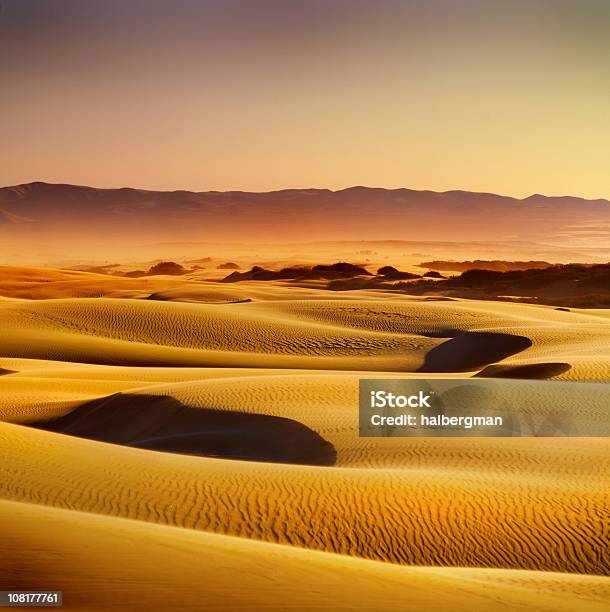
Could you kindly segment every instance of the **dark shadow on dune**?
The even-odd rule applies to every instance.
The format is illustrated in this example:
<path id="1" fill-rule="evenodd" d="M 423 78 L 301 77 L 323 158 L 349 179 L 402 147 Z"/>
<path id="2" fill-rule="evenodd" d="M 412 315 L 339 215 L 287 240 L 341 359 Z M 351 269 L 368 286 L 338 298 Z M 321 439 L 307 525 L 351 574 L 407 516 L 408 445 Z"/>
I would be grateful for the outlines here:
<path id="1" fill-rule="evenodd" d="M 104 442 L 173 453 L 254 461 L 308 465 L 334 465 L 337 459 L 334 446 L 308 427 L 291 419 L 265 415 L 198 408 L 186 405 L 172 397 L 140 394 L 118 394 L 85 403 L 65 416 L 52 420 L 30 423 L 30 426 L 45 430 Z"/>
<path id="2" fill-rule="evenodd" d="M 487 367 L 475 375 L 476 377 L 542 380 L 551 378 L 567 372 L 571 369 L 571 364 L 559 362 L 552 363 L 548 363 L 541 363 L 517 365 L 492 365 Z"/>
<path id="3" fill-rule="evenodd" d="M 418 331 L 419 335 L 432 338 L 454 338 L 464 333 L 463 331 L 451 328 L 441 328 L 441 329 L 425 331 Z"/>
<path id="4" fill-rule="evenodd" d="M 252 302 L 252 298 L 246 298 L 234 300 L 217 301 L 219 300 L 212 301 L 208 299 L 198 297 L 196 293 L 190 295 L 186 294 L 182 295 L 173 295 L 171 291 L 161 292 L 152 293 L 144 299 L 154 301 L 174 302 L 191 303 L 214 304 L 221 305 L 247 303 Z"/>
<path id="5" fill-rule="evenodd" d="M 152 293 L 145 298 L 146 300 L 161 301 L 173 301 L 173 298 L 171 297 L 166 296 L 163 292 L 159 292 L 155 293 Z"/>
<path id="6" fill-rule="evenodd" d="M 428 352 L 423 365 L 418 371 L 430 373 L 437 372 L 463 372 L 475 370 L 520 352 L 532 346 L 531 340 L 527 337 L 515 335 L 485 332 L 465 332 L 437 346 Z"/>
<path id="7" fill-rule="evenodd" d="M 15 372 L 10 370 L 0 368 L 0 376 L 10 374 Z"/>

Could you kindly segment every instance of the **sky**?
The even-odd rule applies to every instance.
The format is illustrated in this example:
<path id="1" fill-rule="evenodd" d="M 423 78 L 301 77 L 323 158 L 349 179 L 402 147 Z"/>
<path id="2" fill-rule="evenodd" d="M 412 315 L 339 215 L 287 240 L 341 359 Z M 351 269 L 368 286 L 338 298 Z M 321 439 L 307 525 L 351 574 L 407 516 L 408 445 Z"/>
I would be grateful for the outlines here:
<path id="1" fill-rule="evenodd" d="M 129 186 L 165 190 L 265 190 L 313 187 L 337 189 L 357 185 L 440 190 L 463 189 L 524 197 L 533 193 L 610 198 L 610 2 L 606 0 L 215 0 L 103 0 L 0 0 L 0 186 L 39 180 L 113 187 Z"/>

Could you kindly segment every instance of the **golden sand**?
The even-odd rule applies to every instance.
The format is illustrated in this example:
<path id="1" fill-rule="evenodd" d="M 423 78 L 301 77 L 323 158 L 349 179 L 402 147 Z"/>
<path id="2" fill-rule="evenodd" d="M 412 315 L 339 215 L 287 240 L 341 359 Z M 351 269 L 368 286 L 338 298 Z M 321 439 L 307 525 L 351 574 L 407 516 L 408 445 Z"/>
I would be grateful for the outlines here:
<path id="1" fill-rule="evenodd" d="M 411 567 L 397 566 L 297 548 L 144 523 L 34 505 L 1 501 L 0 506 L 0 533 L 4 544 L 0 553 L 0 577 L 15 588 L 31 589 L 33 584 L 43 583 L 64 591 L 64 608 L 71 610 L 102 610 L 115 609 L 146 610 L 205 609 L 219 612 L 278 609 L 303 612 L 315 610 L 366 611 L 463 611 L 480 610 L 548 612 L 603 612 L 610 594 L 607 579 L 594 576 L 528 571 Z"/>
<path id="2" fill-rule="evenodd" d="M 68 609 L 144 608 L 175 609 L 175 602 L 164 599 L 174 588 L 187 605 L 215 610 L 261 609 L 314 610 L 602 610 L 610 602 L 608 516 L 610 481 L 610 443 L 604 438 L 358 438 L 357 384 L 360 377 L 466 378 L 485 372 L 523 373 L 527 379 L 497 379 L 493 389 L 513 402 L 526 395 L 540 415 L 559 406 L 593 423 L 607 419 L 607 394 L 601 382 L 610 381 L 610 313 L 602 310 L 559 311 L 545 306 L 466 300 L 435 301 L 375 291 L 330 292 L 271 283 L 241 283 L 237 286 L 185 279 L 122 279 L 87 273 L 3 268 L 0 289 L 0 397 L 0 505 L 3 545 L 2 582 L 16 588 L 64 588 Z M 258 415 L 258 434 L 279 435 L 277 418 L 300 424 L 332 445 L 337 455 L 333 467 L 244 461 L 152 451 L 35 429 L 30 424 L 67 415 L 85 406 L 97 406 L 92 428 L 129 413 L 129 426 L 167 428 L 177 424 L 176 405 L 223 415 Z"/>

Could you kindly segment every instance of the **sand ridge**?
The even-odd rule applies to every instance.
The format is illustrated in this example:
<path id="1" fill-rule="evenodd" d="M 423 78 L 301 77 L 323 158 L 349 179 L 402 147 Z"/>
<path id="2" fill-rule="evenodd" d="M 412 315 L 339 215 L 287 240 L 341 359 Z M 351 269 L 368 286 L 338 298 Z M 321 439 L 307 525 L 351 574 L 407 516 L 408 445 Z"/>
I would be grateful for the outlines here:
<path id="1" fill-rule="evenodd" d="M 474 373 L 499 360 L 518 363 L 568 363 L 570 369 L 557 374 L 558 378 L 604 380 L 610 365 L 610 325 L 606 318 L 527 305 L 499 303 L 474 304 L 471 300 L 431 303 L 424 300 L 372 301 L 368 297 L 351 301 L 328 301 L 292 302 L 288 300 L 229 304 L 194 304 L 123 299 L 77 299 L 1 302 L 0 309 L 6 330 L 0 341 L 0 356 L 130 365 L 332 369 L 412 372 L 423 368 L 429 373 L 455 371 L 455 361 L 467 350 L 482 358 L 463 362 L 461 371 Z M 482 354 L 477 338 L 489 338 Z M 430 363 L 436 347 L 436 358 Z"/>

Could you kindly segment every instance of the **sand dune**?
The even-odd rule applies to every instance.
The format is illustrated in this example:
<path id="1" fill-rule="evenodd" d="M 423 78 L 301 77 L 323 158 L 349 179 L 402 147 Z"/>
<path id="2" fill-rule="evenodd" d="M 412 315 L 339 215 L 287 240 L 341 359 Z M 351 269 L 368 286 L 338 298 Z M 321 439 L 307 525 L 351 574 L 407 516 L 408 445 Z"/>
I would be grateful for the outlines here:
<path id="1" fill-rule="evenodd" d="M 222 612 L 226 611 L 279 609 L 297 612 L 332 609 L 348 612 L 378 610 L 392 611 L 447 610 L 453 612 L 477 610 L 556 612 L 578 610 L 593 612 L 605 610 L 610 588 L 608 579 L 592 576 L 498 570 L 400 567 L 301 549 L 81 513 L 2 501 L 0 505 L 0 533 L 5 544 L 0 553 L 0 584 L 24 589 L 47 588 L 51 585 L 64 591 L 65 609 L 98 610 L 115 608 L 137 610 L 207 609 Z M 36 554 L 30 552 L 33 539 L 36 543 Z"/>
<path id="2" fill-rule="evenodd" d="M 155 302 L 135 300 L 97 300 L 81 299 L 28 302 L 11 302 L 0 305 L 2 316 L 9 330 L 0 341 L 0 353 L 6 356 L 43 358 L 100 363 L 247 366 L 398 370 L 414 369 L 422 362 L 425 349 L 439 342 L 405 334 L 355 330 L 329 326 L 322 326 L 258 309 L 256 304 L 247 303 L 226 305 L 221 308 L 215 305 Z M 24 351 L 24 338 L 28 346 Z"/>
<path id="3" fill-rule="evenodd" d="M 608 572 L 608 554 L 603 515 L 607 500 L 608 446 L 605 440 L 550 440 L 546 447 L 531 439 L 514 440 L 502 453 L 485 444 L 470 447 L 480 456 L 454 465 L 439 461 L 451 454 L 468 456 L 468 445 L 433 445 L 426 452 L 436 456 L 437 465 L 388 470 L 280 465 L 178 455 L 107 444 L 5 423 L 0 426 L 0 441 L 8 456 L 3 462 L 0 496 L 6 498 L 234 535 L 403 564 L 496 567 L 602 574 Z M 512 456 L 531 452 L 538 470 L 503 469 Z M 544 463 L 555 456 L 559 462 L 550 473 Z M 575 474 L 567 480 L 561 463 Z M 422 452 L 422 445 L 415 445 L 413 460 Z"/>
<path id="4" fill-rule="evenodd" d="M 581 460 L 586 470 L 590 468 L 582 456 L 569 453 L 538 456 L 538 451 L 548 440 L 539 439 L 534 446 L 528 439 L 445 439 L 441 441 L 421 439 L 379 439 L 358 437 L 356 400 L 358 376 L 338 371 L 242 369 L 216 368 L 136 368 L 79 364 L 57 363 L 43 370 L 44 361 L 4 359 L 0 363 L 21 371 L 0 379 L 0 412 L 2 420 L 17 423 L 61 416 L 78 405 L 90 400 L 103 397 L 129 386 L 134 393 L 175 398 L 187 405 L 219 410 L 238 411 L 288 417 L 307 424 L 333 443 L 339 450 L 339 464 L 362 467 L 377 466 L 421 465 L 427 455 L 422 449 L 455 447 L 457 456 L 439 454 L 439 466 L 450 460 L 473 469 L 483 458 L 476 449 L 485 448 L 487 453 L 493 449 L 499 469 L 531 469 L 546 462 L 546 471 L 555 469 L 572 472 L 572 464 Z M 516 402 L 527 392 L 534 398 L 539 411 L 562 404 L 567 412 L 574 411 L 579 405 L 580 385 L 550 386 L 534 381 L 498 381 L 494 386 L 500 396 Z M 597 405 L 592 402 L 582 416 L 587 419 L 603 416 L 606 404 L 606 393 L 603 386 L 593 385 L 590 389 L 597 394 Z M 361 375 L 373 378 L 393 375 L 364 371 Z M 577 440 L 570 440 L 576 449 L 581 446 Z M 504 455 L 506 448 L 513 448 L 514 452 Z M 61 402 L 71 403 L 67 409 Z"/>
<path id="5" fill-rule="evenodd" d="M 288 375 L 279 370 L 204 369 L 200 378 L 196 377 L 196 369 L 188 369 L 182 381 L 172 382 L 170 376 L 176 369 L 159 368 L 159 377 L 169 378 L 169 382 L 142 381 L 137 377 L 131 380 L 121 380 L 125 367 L 76 365 L 66 373 L 65 383 L 60 369 L 56 369 L 53 377 L 42 376 L 39 383 L 34 369 L 0 378 L 0 410 L 3 420 L 15 423 L 60 417 L 67 412 L 60 402 L 94 400 L 123 390 L 130 394 L 115 398 L 115 404 L 127 405 L 140 394 L 154 398 L 164 396 L 186 407 L 263 415 L 293 419 L 311 428 L 333 444 L 339 450 L 339 463 L 349 465 L 353 460 L 377 462 L 376 452 L 366 452 L 392 441 L 358 437 L 358 381 L 361 375 L 343 372 L 290 371 Z M 525 396 L 529 398 L 530 406 L 524 406 L 521 412 L 535 421 L 547 415 L 559 415 L 569 424 L 574 435 L 591 428 L 604 432 L 610 392 L 605 384 L 561 382 L 551 386 L 536 380 L 500 380 L 485 387 L 485 394 L 476 399 L 483 409 L 519 404 Z M 362 374 L 370 378 L 396 376 L 388 373 L 371 372 Z M 395 440 L 397 451 L 405 441 Z M 587 403 L 581 401 L 586 392 Z M 395 455 L 395 461 L 400 462 L 399 455 Z"/>
<path id="6" fill-rule="evenodd" d="M 400 301 L 371 300 L 367 293 L 352 300 L 287 300 L 224 304 L 191 304 L 122 299 L 73 299 L 33 301 L 6 300 L 0 303 L 0 312 L 7 330 L 0 340 L 0 355 L 106 364 L 329 369 L 382 371 L 475 372 L 499 360 L 508 358 L 528 363 L 568 362 L 572 369 L 556 376 L 577 379 L 605 379 L 610 368 L 610 326 L 605 318 L 577 312 L 566 312 L 528 305 L 469 301 L 434 302 L 405 298 Z M 476 358 L 466 359 L 466 352 Z"/>
<path id="7" fill-rule="evenodd" d="M 160 599 L 170 582 L 189 606 L 221 610 L 260 609 L 314 610 L 319 609 L 378 610 L 602 610 L 610 600 L 607 525 L 610 444 L 607 438 L 359 438 L 357 398 L 359 378 L 485 378 L 485 394 L 478 400 L 487 410 L 504 403 L 520 405 L 532 423 L 558 412 L 577 432 L 580 425 L 606 427 L 609 401 L 610 373 L 610 315 L 604 310 L 564 310 L 518 303 L 422 298 L 370 290 L 337 293 L 273 282 L 226 285 L 189 278 L 124 279 L 92 273 L 2 268 L 0 276 L 0 398 L 0 531 L 10 546 L 3 547 L 2 582 L 48 589 L 45 579 L 69 593 L 68 609 L 104 609 L 119 605 L 175 609 L 175 602 Z"/>

